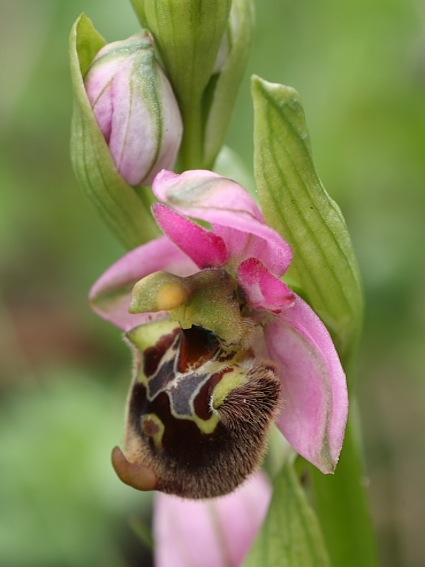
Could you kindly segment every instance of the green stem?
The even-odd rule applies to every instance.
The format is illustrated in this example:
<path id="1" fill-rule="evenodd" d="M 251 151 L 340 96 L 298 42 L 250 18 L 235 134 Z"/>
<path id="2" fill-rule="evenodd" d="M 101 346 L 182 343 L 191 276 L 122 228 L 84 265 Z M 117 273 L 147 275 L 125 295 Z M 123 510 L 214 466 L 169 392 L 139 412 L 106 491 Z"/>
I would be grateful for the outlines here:
<path id="1" fill-rule="evenodd" d="M 315 467 L 311 467 L 316 509 L 331 559 L 332 565 L 336 567 L 375 567 L 379 564 L 374 533 L 370 513 L 365 485 L 366 481 L 360 448 L 356 431 L 357 415 L 354 407 L 351 413 L 347 427 L 344 445 L 335 475 L 323 475 Z"/>
<path id="2" fill-rule="evenodd" d="M 193 97 L 193 103 L 182 104 L 182 111 L 184 126 L 184 130 L 182 142 L 179 155 L 179 170 L 184 171 L 190 169 L 198 169 L 204 167 L 203 160 L 203 134 L 202 111 L 200 101 L 200 97 Z"/>
<path id="3" fill-rule="evenodd" d="M 134 189 L 137 195 L 143 204 L 147 212 L 150 212 L 152 204 L 158 201 L 157 200 L 150 186 L 135 186 Z M 156 237 L 161 234 L 161 230 L 157 229 Z M 153 216 L 152 219 L 153 221 Z"/>

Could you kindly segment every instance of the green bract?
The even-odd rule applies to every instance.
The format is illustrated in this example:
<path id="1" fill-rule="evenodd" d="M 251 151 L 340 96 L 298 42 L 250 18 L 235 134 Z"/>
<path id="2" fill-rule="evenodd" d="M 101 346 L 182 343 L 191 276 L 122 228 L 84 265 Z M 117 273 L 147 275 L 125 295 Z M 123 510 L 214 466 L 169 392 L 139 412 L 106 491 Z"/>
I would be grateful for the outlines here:
<path id="1" fill-rule="evenodd" d="M 70 44 L 71 73 L 74 96 L 74 109 L 71 130 L 71 157 L 75 173 L 81 185 L 98 210 L 109 227 L 127 248 L 133 248 L 157 235 L 158 230 L 148 209 L 137 195 L 133 187 L 127 184 L 118 172 L 105 139 L 98 125 L 87 96 L 83 80 L 86 73 L 96 54 L 106 43 L 93 26 L 91 22 L 85 15 L 81 15 L 76 21 L 71 31 Z"/>
<path id="2" fill-rule="evenodd" d="M 223 63 L 211 77 L 207 92 L 208 98 L 205 102 L 208 106 L 204 138 L 204 162 L 206 167 L 211 167 L 223 143 L 230 120 L 239 87 L 247 61 L 253 35 L 254 21 L 254 9 L 252 0 L 233 0 L 226 33 L 222 44 L 223 48 Z"/>
<path id="3" fill-rule="evenodd" d="M 178 2 L 171 0 L 131 0 L 141 22 L 153 35 L 181 109 L 184 125 L 184 131 L 180 157 L 180 169 L 211 168 L 223 143 L 249 51 L 253 30 L 253 0 L 182 0 Z"/>
<path id="4" fill-rule="evenodd" d="M 231 4 L 230 0 L 166 0 L 146 0 L 137 3 L 139 16 L 143 25 L 153 34 L 168 74 L 180 103 L 186 106 L 197 100 L 205 88 L 213 71 L 221 41 L 226 27 Z"/>
<path id="5" fill-rule="evenodd" d="M 319 524 L 315 515 L 307 500 L 306 495 L 298 480 L 293 464 L 294 456 L 290 455 L 274 482 L 273 498 L 266 518 L 261 531 L 252 549 L 242 567 L 317 567 L 329 567 L 330 563 Z"/>
<path id="6" fill-rule="evenodd" d="M 363 310 L 363 294 L 357 263 L 346 224 L 339 208 L 325 190 L 317 174 L 313 163 L 308 132 L 302 107 L 297 92 L 292 88 L 264 81 L 255 76 L 251 85 L 254 102 L 254 157 L 255 175 L 261 206 L 268 223 L 281 233 L 294 249 L 294 260 L 288 275 L 330 330 L 342 360 L 349 358 L 355 347 L 361 330 Z"/>

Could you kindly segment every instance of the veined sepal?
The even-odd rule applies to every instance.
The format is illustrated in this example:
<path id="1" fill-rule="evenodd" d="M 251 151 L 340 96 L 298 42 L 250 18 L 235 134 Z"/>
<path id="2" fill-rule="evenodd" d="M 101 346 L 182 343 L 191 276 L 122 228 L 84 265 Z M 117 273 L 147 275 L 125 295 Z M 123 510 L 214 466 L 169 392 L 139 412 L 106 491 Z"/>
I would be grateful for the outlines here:
<path id="1" fill-rule="evenodd" d="M 361 331 L 363 316 L 363 291 L 357 262 L 347 227 L 339 207 L 330 197 L 324 188 L 318 176 L 313 162 L 309 136 L 301 103 L 297 92 L 290 87 L 267 82 L 258 77 L 252 77 L 252 93 L 254 104 L 254 166 L 261 207 L 266 219 L 291 245 L 294 251 L 294 259 L 287 278 L 292 281 L 327 326 L 332 335 L 342 360 L 347 361 L 355 349 Z"/>
<path id="2" fill-rule="evenodd" d="M 184 109 L 193 104 L 197 104 L 212 74 L 223 35 L 225 31 L 231 6 L 231 0 L 180 0 L 176 2 L 172 0 L 133 0 L 133 5 L 141 22 L 153 35 L 171 81 L 180 103 Z"/>

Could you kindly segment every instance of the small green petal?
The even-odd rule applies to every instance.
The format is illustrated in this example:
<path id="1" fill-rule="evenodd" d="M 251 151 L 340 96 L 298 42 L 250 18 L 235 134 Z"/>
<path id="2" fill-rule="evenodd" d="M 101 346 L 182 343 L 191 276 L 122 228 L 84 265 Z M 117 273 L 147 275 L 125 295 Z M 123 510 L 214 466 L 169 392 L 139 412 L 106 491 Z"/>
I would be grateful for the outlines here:
<path id="1" fill-rule="evenodd" d="M 71 158 L 77 179 L 109 227 L 127 248 L 133 248 L 157 236 L 159 231 L 148 208 L 144 207 L 142 200 L 138 197 L 134 189 L 124 181 L 117 170 L 106 142 L 96 120 L 85 90 L 83 78 L 98 51 L 105 45 L 105 41 L 97 32 L 88 18 L 83 13 L 75 22 L 70 35 L 70 51 L 71 73 L 74 96 L 74 108 L 71 132 Z"/>
<path id="2" fill-rule="evenodd" d="M 294 261 L 288 273 L 289 279 L 301 292 L 330 330 L 340 355 L 344 359 L 352 354 L 361 330 L 363 311 L 363 293 L 357 262 L 345 222 L 339 208 L 325 190 L 316 172 L 312 158 L 309 136 L 302 107 L 297 92 L 289 87 L 267 82 L 255 76 L 252 82 L 252 91 L 254 102 L 254 158 L 255 174 L 261 206 L 267 221 L 292 245 L 294 252 Z"/>
<path id="3" fill-rule="evenodd" d="M 274 482 L 273 495 L 268 514 L 259 535 L 243 565 L 245 567 L 330 567 L 328 555 L 317 519 L 307 500 L 305 493 L 300 484 L 293 466 L 293 456 L 289 456 L 281 471 L 277 476 Z"/>

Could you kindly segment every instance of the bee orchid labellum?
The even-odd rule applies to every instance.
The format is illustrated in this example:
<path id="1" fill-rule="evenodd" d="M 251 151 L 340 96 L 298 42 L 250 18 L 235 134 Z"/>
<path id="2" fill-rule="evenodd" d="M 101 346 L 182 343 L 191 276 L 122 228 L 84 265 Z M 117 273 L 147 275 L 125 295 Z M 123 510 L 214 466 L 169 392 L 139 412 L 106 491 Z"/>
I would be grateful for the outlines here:
<path id="1" fill-rule="evenodd" d="M 257 364 L 252 355 L 241 359 L 240 353 L 224 350 L 211 332 L 195 326 L 185 331 L 169 321 L 168 332 L 164 332 L 164 322 L 151 324 L 158 331 L 157 340 L 142 352 L 136 350 L 136 376 L 130 391 L 125 446 L 129 463 L 142 463 L 154 473 L 157 479 L 155 489 L 192 498 L 216 497 L 231 492 L 259 465 L 264 450 L 268 429 L 278 408 L 280 384 L 273 367 Z M 144 330 L 142 325 L 128 335 L 129 340 L 137 343 Z M 119 477 L 125 476 L 127 465 L 122 468 L 115 458 L 114 464 Z M 145 473 L 147 487 L 151 489 L 150 478 Z"/>
<path id="2" fill-rule="evenodd" d="M 254 328 L 241 314 L 242 303 L 237 298 L 236 285 L 224 270 L 211 268 L 183 279 L 161 271 L 146 277 L 135 286 L 130 310 L 158 311 L 167 308 L 173 318 L 135 327 L 126 336 L 135 353 L 135 377 L 129 397 L 125 448 L 130 463 L 141 463 L 153 471 L 157 479 L 156 489 L 193 498 L 215 497 L 231 492 L 259 465 L 264 451 L 269 428 L 277 411 L 280 395 L 280 382 L 271 363 L 259 363 L 251 348 L 243 349 L 241 345 L 250 343 Z M 116 472 L 125 478 L 129 467 L 114 459 Z M 233 324 L 229 330 L 220 319 L 220 312 L 233 316 Z M 227 338 L 227 343 L 216 332 Z M 135 482 L 141 482 L 139 473 Z"/>

